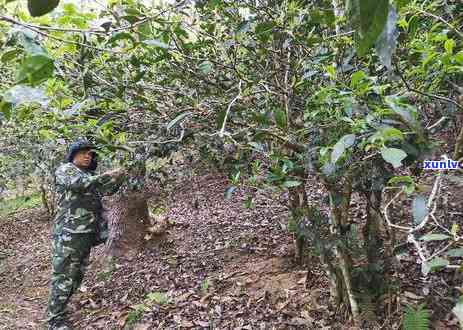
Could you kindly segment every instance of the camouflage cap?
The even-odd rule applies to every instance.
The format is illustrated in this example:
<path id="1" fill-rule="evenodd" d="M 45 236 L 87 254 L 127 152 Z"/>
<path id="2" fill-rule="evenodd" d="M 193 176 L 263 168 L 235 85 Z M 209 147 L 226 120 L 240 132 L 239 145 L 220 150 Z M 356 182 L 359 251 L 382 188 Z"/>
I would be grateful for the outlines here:
<path id="1" fill-rule="evenodd" d="M 78 151 L 88 149 L 98 149 L 95 145 L 88 141 L 84 139 L 78 139 L 70 145 L 67 153 L 65 159 L 66 162 L 72 162 L 75 155 Z"/>

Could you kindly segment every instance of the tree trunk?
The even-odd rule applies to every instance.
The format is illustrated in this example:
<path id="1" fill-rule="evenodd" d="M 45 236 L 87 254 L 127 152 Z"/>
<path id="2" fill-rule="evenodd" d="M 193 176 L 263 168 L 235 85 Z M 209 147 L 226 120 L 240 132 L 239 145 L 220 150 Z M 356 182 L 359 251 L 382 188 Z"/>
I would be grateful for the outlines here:
<path id="1" fill-rule="evenodd" d="M 306 241 L 304 234 L 300 231 L 303 226 L 301 226 L 301 221 L 306 221 L 306 210 L 308 206 L 308 202 L 307 195 L 305 188 L 303 184 L 302 185 L 289 189 L 289 203 L 290 213 L 293 221 L 296 227 L 295 231 L 293 234 L 293 239 L 295 251 L 295 260 L 297 264 L 302 264 L 304 255 L 304 249 Z"/>
<path id="2" fill-rule="evenodd" d="M 323 238 L 320 236 L 318 246 L 319 244 L 320 258 L 321 264 L 325 271 L 329 280 L 330 291 L 331 297 L 334 302 L 335 306 L 340 306 L 345 300 L 346 302 L 345 295 L 346 289 L 344 285 L 343 275 L 339 267 L 337 267 L 332 263 L 338 261 L 333 258 L 334 257 L 330 251 L 323 246 L 321 246 L 323 243 Z"/>
<path id="3" fill-rule="evenodd" d="M 41 197 L 42 204 L 46 211 L 48 215 L 53 216 L 53 212 L 51 206 L 48 201 L 47 191 L 44 184 L 42 183 L 41 182 L 39 189 L 40 189 Z"/>
<path id="4" fill-rule="evenodd" d="M 148 231 L 150 224 L 148 205 L 148 193 L 131 191 L 123 194 L 118 194 L 110 198 L 105 199 L 104 204 L 104 211 L 103 216 L 108 221 L 109 229 L 109 236 L 105 248 L 106 255 L 112 257 L 120 257 L 131 258 L 144 247 L 145 240 L 144 238 Z"/>
<path id="5" fill-rule="evenodd" d="M 456 140 L 453 153 L 453 160 L 460 160 L 461 156 L 462 158 L 463 150 L 463 126 L 462 126 L 456 139 Z"/>
<path id="6" fill-rule="evenodd" d="M 339 288 L 343 288 L 342 297 L 340 300 L 348 303 L 353 317 L 354 322 L 358 325 L 360 312 L 359 305 L 354 291 L 352 275 L 353 262 L 350 254 L 348 250 L 346 235 L 349 227 L 348 218 L 352 189 L 352 183 L 350 178 L 347 178 L 342 187 L 337 187 L 334 185 L 328 185 L 330 200 L 330 204 L 332 232 L 338 243 L 334 245 L 334 253 L 338 263 L 342 277 L 343 283 L 338 285 Z M 338 292 L 338 296 L 342 293 Z"/>
<path id="7" fill-rule="evenodd" d="M 367 202 L 366 211 L 367 217 L 365 226 L 363 231 L 365 248 L 368 262 L 368 271 L 371 279 L 369 285 L 370 292 L 377 295 L 384 284 L 384 275 L 380 266 L 381 261 L 384 260 L 384 255 L 382 255 L 383 242 L 380 233 L 380 227 L 381 217 L 380 213 L 381 197 L 381 191 L 373 191 L 366 194 Z"/>
<path id="8" fill-rule="evenodd" d="M 50 218 L 54 218 L 56 214 L 56 209 L 58 201 L 57 195 L 56 192 L 51 186 L 49 182 L 47 182 L 46 177 L 42 176 L 40 178 L 39 189 L 40 191 L 42 204 L 45 209 L 50 217 Z"/>

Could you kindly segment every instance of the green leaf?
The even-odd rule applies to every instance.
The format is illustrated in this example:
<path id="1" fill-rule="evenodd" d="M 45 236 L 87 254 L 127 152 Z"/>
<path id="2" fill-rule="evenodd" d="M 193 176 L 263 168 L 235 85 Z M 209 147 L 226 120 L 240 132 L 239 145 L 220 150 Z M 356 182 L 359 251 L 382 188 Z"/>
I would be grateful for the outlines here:
<path id="1" fill-rule="evenodd" d="M 255 32 L 256 36 L 259 40 L 263 42 L 267 42 L 273 34 L 273 30 L 276 25 L 276 23 L 272 21 L 266 21 L 268 22 L 263 22 L 256 25 Z"/>
<path id="2" fill-rule="evenodd" d="M 174 32 L 176 36 L 180 39 L 187 39 L 189 36 L 188 32 L 184 29 L 182 28 L 181 24 L 177 24 L 175 27 L 173 32 Z"/>
<path id="3" fill-rule="evenodd" d="M 462 327 L 463 329 L 463 300 L 461 296 L 459 300 L 453 309 L 452 310 L 452 311 L 457 317 L 459 321 L 461 329 Z"/>
<path id="4" fill-rule="evenodd" d="M 49 140 L 53 140 L 55 137 L 51 132 L 50 130 L 46 129 L 42 129 L 38 131 L 39 135 L 43 137 L 44 139 Z"/>
<path id="5" fill-rule="evenodd" d="M 402 8 L 406 6 L 410 1 L 411 0 L 395 0 L 394 2 L 396 6 L 396 10 L 398 11 Z"/>
<path id="6" fill-rule="evenodd" d="M 413 179 L 409 176 L 396 176 L 392 178 L 388 181 L 388 184 L 392 184 L 403 183 L 407 185 L 411 185 L 415 183 L 414 182 Z"/>
<path id="7" fill-rule="evenodd" d="M 415 190 L 415 184 L 413 180 L 410 176 L 396 176 L 389 180 L 388 184 L 402 184 L 403 189 L 407 195 L 411 195 Z"/>
<path id="8" fill-rule="evenodd" d="M 444 44 L 444 48 L 446 52 L 446 53 L 451 54 L 453 53 L 454 45 L 455 45 L 455 41 L 452 39 L 447 39 Z"/>
<path id="9" fill-rule="evenodd" d="M 275 22 L 271 21 L 267 21 L 267 22 L 258 23 L 255 29 L 255 33 L 258 35 L 264 33 L 266 33 L 271 32 L 276 25 Z"/>
<path id="10" fill-rule="evenodd" d="M 463 65 L 463 52 L 461 51 L 459 52 L 453 56 L 453 58 L 457 64 L 462 65 Z"/>
<path id="11" fill-rule="evenodd" d="M 54 63 L 53 59 L 48 56 L 44 54 L 37 54 L 35 55 L 31 55 L 26 57 L 22 62 L 17 73 L 17 83 L 22 83 L 27 82 L 33 85 L 39 84 L 41 82 L 53 76 L 54 70 Z"/>
<path id="12" fill-rule="evenodd" d="M 420 240 L 425 241 L 438 241 L 445 240 L 451 238 L 447 235 L 441 234 L 427 234 L 427 235 L 420 237 L 419 241 Z"/>
<path id="13" fill-rule="evenodd" d="M 429 316 L 429 311 L 426 309 L 424 309 L 424 304 L 420 304 L 416 310 L 407 305 L 404 317 L 403 324 L 403 330 L 429 330 L 430 323 Z"/>
<path id="14" fill-rule="evenodd" d="M 250 196 L 248 196 L 244 202 L 244 207 L 248 209 L 251 209 L 252 207 L 253 198 Z"/>
<path id="15" fill-rule="evenodd" d="M 417 195 L 413 200 L 412 205 L 412 210 L 414 222 L 415 225 L 419 225 L 425 218 L 428 214 L 429 212 L 426 204 L 427 202 L 425 198 L 421 195 Z"/>
<path id="16" fill-rule="evenodd" d="M 453 223 L 451 227 L 451 230 L 450 231 L 453 236 L 456 236 L 459 230 L 459 225 L 457 223 Z"/>
<path id="17" fill-rule="evenodd" d="M 164 305 L 169 303 L 170 301 L 169 297 L 164 293 L 160 292 L 152 292 L 146 295 L 148 296 L 146 297 L 147 301 L 151 303 L 155 303 L 160 305 Z"/>
<path id="18" fill-rule="evenodd" d="M 373 46 L 382 32 L 387 21 L 389 5 L 389 0 L 378 0 L 374 1 L 368 0 L 348 0 L 348 9 L 353 26 L 356 32 L 355 37 L 357 53 L 361 56 L 365 55 L 369 49 Z"/>
<path id="19" fill-rule="evenodd" d="M 408 123 L 412 124 L 416 124 L 417 122 L 417 111 L 415 107 L 408 104 L 402 103 L 397 97 L 393 96 L 388 96 L 384 99 L 388 105 L 393 112 L 399 115 Z"/>
<path id="20" fill-rule="evenodd" d="M 384 160 L 389 163 L 393 165 L 394 168 L 398 168 L 402 165 L 401 161 L 407 157 L 407 154 L 402 150 L 401 149 L 385 147 L 381 149 L 381 154 Z"/>
<path id="21" fill-rule="evenodd" d="M 143 15 L 141 11 L 137 8 L 131 7 L 129 7 L 125 9 L 125 13 L 128 15 L 138 16 L 142 16 Z"/>
<path id="22" fill-rule="evenodd" d="M 241 173 L 242 172 L 238 171 L 231 177 L 231 182 L 234 184 L 239 184 L 239 180 L 241 175 Z"/>
<path id="23" fill-rule="evenodd" d="M 21 50 L 17 49 L 14 49 L 7 51 L 3 53 L 1 57 L 1 61 L 4 63 L 7 63 L 13 60 L 17 59 L 18 54 L 22 53 L 21 52 Z"/>
<path id="24" fill-rule="evenodd" d="M 29 12 L 32 17 L 35 17 L 44 15 L 50 12 L 57 7 L 60 1 L 58 0 L 28 0 L 28 8 Z"/>
<path id="25" fill-rule="evenodd" d="M 141 17 L 137 15 L 123 15 L 119 18 L 127 21 L 131 24 L 133 24 L 139 21 L 140 21 Z M 143 38 L 139 33 L 140 39 L 140 40 L 145 39 L 149 38 Z"/>
<path id="26" fill-rule="evenodd" d="M 286 128 L 286 114 L 283 110 L 279 108 L 275 108 L 273 111 L 274 118 L 276 123 L 278 127 L 282 129 Z"/>
<path id="27" fill-rule="evenodd" d="M 296 187 L 302 184 L 302 182 L 294 180 L 289 180 L 284 182 L 283 182 L 282 186 L 286 188 L 291 188 Z"/>
<path id="28" fill-rule="evenodd" d="M 136 41 L 132 34 L 127 32 L 115 32 L 108 41 L 108 43 L 113 44 L 117 41 L 120 40 L 130 40 L 134 45 L 136 42 Z"/>
<path id="29" fill-rule="evenodd" d="M 425 275 L 434 270 L 436 270 L 440 268 L 445 267 L 450 264 L 448 260 L 440 257 L 437 257 L 431 260 L 432 261 L 423 262 L 422 267 L 422 271 Z"/>
<path id="30" fill-rule="evenodd" d="M 29 107 L 20 107 L 16 113 L 16 117 L 20 120 L 18 121 L 23 121 L 31 118 L 32 109 Z"/>
<path id="31" fill-rule="evenodd" d="M 171 121 L 167 126 L 167 130 L 169 130 L 173 127 L 178 123 L 184 119 L 188 116 L 192 114 L 191 112 L 185 112 L 180 114 Z"/>
<path id="32" fill-rule="evenodd" d="M 155 39 L 152 39 L 148 40 L 143 40 L 142 43 L 146 44 L 146 45 L 155 47 L 164 49 L 168 49 L 170 48 L 168 44 L 165 43 Z"/>
<path id="33" fill-rule="evenodd" d="M 400 141 L 404 140 L 404 138 L 403 134 L 400 130 L 393 127 L 385 127 L 387 128 L 382 128 L 380 131 L 380 133 L 383 138 L 385 142 L 392 141 L 400 140 Z"/>
<path id="34" fill-rule="evenodd" d="M 138 32 L 139 40 L 142 41 L 151 38 L 153 34 L 153 31 L 152 26 L 150 21 L 146 21 L 148 22 L 143 23 L 138 26 Z M 135 17 L 135 21 L 138 20 L 138 17 Z"/>
<path id="35" fill-rule="evenodd" d="M 32 55 L 36 55 L 38 54 L 47 55 L 46 51 L 39 43 L 35 38 L 33 34 L 32 35 L 30 31 L 22 31 L 18 32 L 18 38 L 19 42 L 24 49 L 27 54 Z"/>
<path id="36" fill-rule="evenodd" d="M 346 149 L 352 146 L 355 142 L 356 138 L 354 134 L 347 134 L 349 135 L 345 135 L 334 145 L 333 150 L 331 154 L 331 161 L 334 165 L 335 164 L 343 154 Z"/>
<path id="37" fill-rule="evenodd" d="M 311 24 L 316 25 L 326 25 L 330 27 L 333 27 L 336 20 L 335 13 L 334 15 L 334 10 L 330 9 L 317 9 L 314 5 L 314 8 L 311 8 L 310 12 L 309 12 Z"/>
<path id="38" fill-rule="evenodd" d="M 10 120 L 11 118 L 12 108 L 12 104 L 4 101 L 1 101 L 0 104 L 0 113 L 2 113 L 6 120 Z M 1 120 L 0 123 L 1 125 Z"/>
<path id="39" fill-rule="evenodd" d="M 207 74 L 211 72 L 213 69 L 213 65 L 212 63 L 208 61 L 203 61 L 205 62 L 200 63 L 198 67 L 198 68 L 203 74 Z"/>
<path id="40" fill-rule="evenodd" d="M 356 72 L 352 74 L 351 79 L 351 84 L 350 84 L 352 88 L 356 88 L 358 84 L 362 79 L 366 78 L 366 76 L 364 72 L 362 71 L 356 71 Z"/>
<path id="41" fill-rule="evenodd" d="M 334 79 L 336 76 L 336 71 L 334 66 L 333 65 L 329 65 L 325 67 L 325 69 L 329 76 Z"/>
<path id="42" fill-rule="evenodd" d="M 463 257 L 463 248 L 458 248 L 456 249 L 452 249 L 446 252 L 446 255 L 450 257 Z"/>

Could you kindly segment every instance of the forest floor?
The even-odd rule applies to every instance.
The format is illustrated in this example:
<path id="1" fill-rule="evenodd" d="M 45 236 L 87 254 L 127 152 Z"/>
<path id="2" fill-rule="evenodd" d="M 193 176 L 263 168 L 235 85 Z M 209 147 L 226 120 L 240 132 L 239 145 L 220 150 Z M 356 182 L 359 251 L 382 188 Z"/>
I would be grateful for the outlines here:
<path id="1" fill-rule="evenodd" d="M 187 182 L 162 204 L 165 214 L 173 224 L 163 236 L 157 238 L 142 252 L 128 260 L 119 260 L 105 267 L 98 261 L 103 249 L 97 247 L 92 253 L 92 262 L 81 288 L 73 297 L 70 306 L 73 324 L 76 329 L 313 329 L 351 329 L 350 323 L 343 321 L 328 302 L 328 282 L 317 262 L 305 267 L 294 265 L 292 237 L 286 229 L 287 211 L 281 202 L 285 197 L 271 198 L 242 187 L 234 193 L 230 199 L 224 199 L 227 178 L 217 175 L 206 175 Z M 50 274 L 50 220 L 40 209 L 30 209 L 0 220 L 0 329 L 44 329 L 44 324 Z M 420 301 L 421 295 L 417 286 L 416 267 L 409 267 L 402 275 L 402 302 L 395 301 L 396 305 Z M 312 199 L 321 199 L 322 193 L 318 184 L 308 186 Z M 398 329 L 400 325 L 400 314 L 395 315 L 383 329 Z M 450 329 L 451 322 L 434 323 L 436 329 Z M 245 202 L 250 194 L 253 198 L 253 208 L 245 208 Z M 308 267 L 311 273 L 307 284 L 306 279 Z"/>
<path id="2" fill-rule="evenodd" d="M 92 253 L 92 262 L 81 288 L 73 297 L 70 306 L 73 323 L 76 329 L 121 329 L 125 328 L 146 329 L 208 328 L 225 329 L 282 329 L 331 328 L 330 312 L 323 300 L 327 299 L 326 283 L 321 271 L 315 286 L 310 290 L 305 290 L 306 270 L 293 264 L 292 236 L 284 229 L 287 221 L 285 208 L 274 201 L 245 189 L 235 191 L 230 199 L 225 199 L 226 179 L 218 175 L 200 177 L 190 182 L 163 203 L 168 218 L 173 224 L 165 235 L 155 238 L 156 242 L 130 260 L 120 260 L 110 265 L 103 266 L 97 260 L 102 250 L 97 247 Z M 44 324 L 50 273 L 50 221 L 44 212 L 33 208 L 0 220 L 1 263 L 0 274 L 0 329 L 42 329 Z M 243 205 L 250 194 L 253 195 L 253 208 L 247 208 Z"/>

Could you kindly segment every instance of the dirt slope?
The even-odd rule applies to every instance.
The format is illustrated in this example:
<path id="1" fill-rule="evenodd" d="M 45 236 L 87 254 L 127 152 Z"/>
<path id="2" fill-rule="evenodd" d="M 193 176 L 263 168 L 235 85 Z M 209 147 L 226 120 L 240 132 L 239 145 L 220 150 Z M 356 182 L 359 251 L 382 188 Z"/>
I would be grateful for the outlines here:
<path id="1" fill-rule="evenodd" d="M 331 318 L 333 314 L 326 306 L 327 293 L 325 279 L 317 268 L 311 270 L 317 275 L 310 284 L 310 290 L 304 289 L 306 272 L 292 264 L 292 243 L 290 235 L 283 229 L 286 223 L 286 211 L 278 202 L 245 189 L 235 192 L 229 200 L 223 199 L 227 181 L 221 176 L 203 176 L 185 184 L 165 204 L 168 217 L 174 224 L 164 236 L 155 239 L 146 250 L 130 260 L 122 260 L 104 267 L 97 261 L 101 249 L 96 249 L 91 256 L 93 261 L 80 292 L 73 297 L 71 305 L 73 322 L 76 329 L 189 329 L 324 329 L 339 328 Z M 0 329 L 42 329 L 46 305 L 49 272 L 49 223 L 40 211 L 32 210 L 0 221 L 1 262 L 0 275 Z M 254 208 L 248 209 L 243 205 L 248 196 L 253 196 Z"/>
<path id="2" fill-rule="evenodd" d="M 49 278 L 50 268 L 49 222 L 44 212 L 37 210 L 28 210 L 4 219 L 0 219 L 0 329 L 39 329 L 44 315 L 43 307 L 46 303 L 48 291 L 47 287 Z"/>

